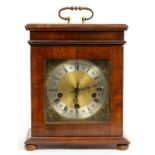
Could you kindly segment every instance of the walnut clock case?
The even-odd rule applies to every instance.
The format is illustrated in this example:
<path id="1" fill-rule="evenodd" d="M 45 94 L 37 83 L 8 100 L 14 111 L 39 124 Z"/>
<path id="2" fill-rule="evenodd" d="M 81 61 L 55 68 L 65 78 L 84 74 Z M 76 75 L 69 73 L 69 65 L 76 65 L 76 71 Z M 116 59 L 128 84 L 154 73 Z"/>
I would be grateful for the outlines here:
<path id="1" fill-rule="evenodd" d="M 123 135 L 123 58 L 124 32 L 127 28 L 127 25 L 123 24 L 28 24 L 25 29 L 30 31 L 30 40 L 28 41 L 31 47 L 31 91 L 32 95 L 31 108 L 31 129 L 29 130 L 27 138 L 25 142 L 25 148 L 28 150 L 34 150 L 42 146 L 49 145 L 52 147 L 90 147 L 103 147 L 106 145 L 122 150 L 128 149 L 129 142 Z"/>

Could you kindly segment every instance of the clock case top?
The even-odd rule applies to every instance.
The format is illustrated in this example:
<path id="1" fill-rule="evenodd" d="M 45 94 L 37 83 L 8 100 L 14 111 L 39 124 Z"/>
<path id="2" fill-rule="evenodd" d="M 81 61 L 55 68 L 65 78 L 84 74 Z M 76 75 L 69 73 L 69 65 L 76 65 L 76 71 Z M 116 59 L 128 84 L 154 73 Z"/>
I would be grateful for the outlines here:
<path id="1" fill-rule="evenodd" d="M 44 137 L 48 136 L 53 137 L 57 137 L 61 136 L 66 137 L 72 136 L 76 137 L 81 136 L 86 136 L 90 137 L 97 136 L 105 137 L 106 136 L 110 136 L 123 137 L 123 46 L 121 46 L 125 43 L 124 36 L 124 31 L 127 30 L 127 25 L 123 24 L 29 24 L 24 27 L 30 31 L 30 39 L 28 42 L 31 46 L 31 80 L 32 106 L 31 137 Z M 44 95 L 45 91 L 44 86 L 44 62 L 47 60 L 53 60 L 84 59 L 89 60 L 107 60 L 110 62 L 109 89 L 109 98 L 111 114 L 110 122 L 74 123 L 64 123 L 46 124 L 44 118 Z M 128 143 L 126 140 L 124 143 Z"/>
<path id="2" fill-rule="evenodd" d="M 30 37 L 29 44 L 32 45 L 40 45 L 65 44 L 65 45 L 70 44 L 95 44 L 99 44 L 104 45 L 102 44 L 109 45 L 107 44 L 114 45 L 122 45 L 125 43 L 124 38 L 124 31 L 127 30 L 128 26 L 124 24 L 28 24 L 24 27 L 31 32 Z"/>

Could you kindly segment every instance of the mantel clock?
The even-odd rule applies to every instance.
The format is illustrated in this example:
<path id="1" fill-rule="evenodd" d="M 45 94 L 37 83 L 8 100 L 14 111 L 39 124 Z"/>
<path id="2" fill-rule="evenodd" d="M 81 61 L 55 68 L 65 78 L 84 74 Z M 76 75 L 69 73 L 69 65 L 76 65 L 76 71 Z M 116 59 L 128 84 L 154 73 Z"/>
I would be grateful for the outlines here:
<path id="1" fill-rule="evenodd" d="M 30 31 L 30 38 L 29 43 L 31 47 L 31 92 L 32 94 L 31 109 L 32 116 L 31 121 L 31 128 L 26 139 L 25 144 L 27 150 L 33 150 L 46 145 L 53 147 L 102 147 L 106 145 L 122 150 L 128 149 L 129 142 L 123 135 L 123 57 L 124 31 L 127 30 L 127 25 L 123 24 L 26 24 L 26 29 Z M 92 9 L 79 7 L 71 7 L 70 9 L 81 10 L 85 9 L 93 13 Z M 59 10 L 59 14 L 62 19 L 61 12 L 67 8 Z M 83 21 L 89 19 L 89 18 L 82 17 Z M 68 22 L 71 18 L 67 18 Z"/>

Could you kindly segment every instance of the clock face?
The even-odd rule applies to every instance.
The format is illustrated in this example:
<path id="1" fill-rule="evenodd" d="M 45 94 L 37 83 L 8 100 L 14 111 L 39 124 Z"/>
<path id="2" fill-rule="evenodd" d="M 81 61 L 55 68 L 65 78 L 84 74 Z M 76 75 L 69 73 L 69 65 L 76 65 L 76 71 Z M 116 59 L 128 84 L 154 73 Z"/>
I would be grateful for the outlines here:
<path id="1" fill-rule="evenodd" d="M 55 112 L 58 116 L 64 119 L 73 120 L 80 120 L 87 119 L 92 117 L 96 114 L 102 109 L 103 110 L 107 104 L 108 87 L 108 83 L 107 79 L 106 74 L 105 75 L 106 70 L 89 61 L 83 60 L 69 60 L 61 63 L 58 63 L 54 69 L 49 69 L 46 85 L 46 92 L 48 103 L 48 110 L 51 110 L 50 109 Z"/>

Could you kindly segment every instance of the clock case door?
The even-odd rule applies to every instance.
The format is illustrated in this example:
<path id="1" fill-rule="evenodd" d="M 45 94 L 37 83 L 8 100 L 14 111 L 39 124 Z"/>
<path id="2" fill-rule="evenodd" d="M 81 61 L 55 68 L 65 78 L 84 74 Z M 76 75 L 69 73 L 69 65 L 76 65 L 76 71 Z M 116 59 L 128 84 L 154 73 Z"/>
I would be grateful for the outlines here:
<path id="1" fill-rule="evenodd" d="M 109 25 L 107 24 L 27 24 L 26 29 L 30 31 L 30 38 L 29 43 L 31 47 L 31 76 L 32 110 L 31 131 L 30 138 L 27 139 L 26 144 L 37 143 L 44 144 L 44 140 L 49 141 L 45 138 L 50 136 L 49 144 L 97 144 L 105 144 L 109 143 L 124 144 L 130 143 L 123 137 L 123 44 L 125 43 L 124 38 L 124 31 L 127 30 L 127 25 L 121 24 L 116 25 L 114 24 Z M 45 118 L 44 102 L 45 98 L 45 73 L 44 62 L 47 60 L 67 60 L 69 59 L 99 60 L 105 60 L 109 62 L 109 94 L 110 116 L 110 120 L 105 122 L 100 121 L 84 122 L 73 123 L 73 122 L 54 122 L 50 124 L 46 123 Z M 78 137 L 88 137 L 82 141 Z M 69 141 L 66 140 L 59 137 L 69 138 Z M 87 139 L 92 138 L 88 143 Z M 41 137 L 46 139 L 40 140 Z M 101 137 L 96 139 L 95 137 Z M 53 141 L 52 138 L 56 138 Z"/>

